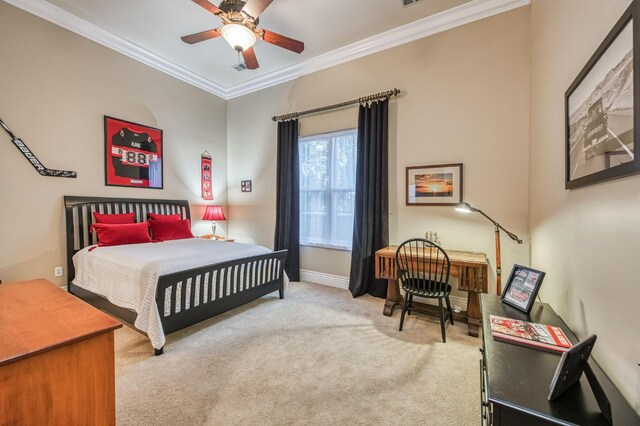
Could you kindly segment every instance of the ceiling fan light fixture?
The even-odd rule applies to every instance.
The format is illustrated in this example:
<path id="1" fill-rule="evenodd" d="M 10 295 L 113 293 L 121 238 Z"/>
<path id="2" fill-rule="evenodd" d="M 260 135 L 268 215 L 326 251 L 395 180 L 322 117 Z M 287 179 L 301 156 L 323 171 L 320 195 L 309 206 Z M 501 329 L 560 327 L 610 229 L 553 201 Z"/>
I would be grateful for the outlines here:
<path id="1" fill-rule="evenodd" d="M 257 36 L 252 30 L 243 25 L 231 23 L 223 26 L 221 30 L 223 38 L 236 50 L 240 52 L 244 51 L 252 47 L 257 42 Z"/>

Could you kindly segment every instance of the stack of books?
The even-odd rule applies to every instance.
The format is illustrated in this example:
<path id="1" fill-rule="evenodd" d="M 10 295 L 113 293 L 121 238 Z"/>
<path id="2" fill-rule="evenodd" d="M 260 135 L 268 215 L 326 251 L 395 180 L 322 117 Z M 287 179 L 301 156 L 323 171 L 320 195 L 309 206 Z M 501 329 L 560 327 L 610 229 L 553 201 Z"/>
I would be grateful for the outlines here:
<path id="1" fill-rule="evenodd" d="M 555 352 L 565 352 L 573 346 L 563 331 L 558 327 L 529 322 L 492 315 L 490 317 L 492 335 L 494 339 L 508 342 Z"/>

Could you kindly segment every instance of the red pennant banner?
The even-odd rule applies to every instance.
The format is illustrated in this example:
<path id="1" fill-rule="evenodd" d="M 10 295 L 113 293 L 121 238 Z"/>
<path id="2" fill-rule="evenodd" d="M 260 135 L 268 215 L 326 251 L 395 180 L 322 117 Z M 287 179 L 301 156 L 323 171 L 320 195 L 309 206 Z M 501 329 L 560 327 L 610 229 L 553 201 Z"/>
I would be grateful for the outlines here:
<path id="1" fill-rule="evenodd" d="M 201 178 L 202 198 L 205 200 L 213 200 L 212 187 L 212 158 L 210 154 L 205 151 L 201 156 Z"/>

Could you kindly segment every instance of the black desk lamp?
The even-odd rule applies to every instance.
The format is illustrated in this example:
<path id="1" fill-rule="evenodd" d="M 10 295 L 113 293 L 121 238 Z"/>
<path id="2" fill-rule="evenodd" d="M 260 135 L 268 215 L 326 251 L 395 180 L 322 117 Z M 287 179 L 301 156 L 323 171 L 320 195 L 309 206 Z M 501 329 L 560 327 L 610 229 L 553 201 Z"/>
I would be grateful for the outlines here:
<path id="1" fill-rule="evenodd" d="M 475 212 L 479 213 L 494 224 L 495 228 L 496 263 L 497 294 L 501 295 L 502 291 L 501 280 L 501 272 L 502 274 L 501 265 L 500 242 L 500 230 L 502 230 L 513 240 L 522 245 L 522 240 L 516 235 L 507 230 L 481 210 L 473 207 L 465 202 L 460 202 L 455 208 L 456 211 L 463 213 L 471 213 Z"/>

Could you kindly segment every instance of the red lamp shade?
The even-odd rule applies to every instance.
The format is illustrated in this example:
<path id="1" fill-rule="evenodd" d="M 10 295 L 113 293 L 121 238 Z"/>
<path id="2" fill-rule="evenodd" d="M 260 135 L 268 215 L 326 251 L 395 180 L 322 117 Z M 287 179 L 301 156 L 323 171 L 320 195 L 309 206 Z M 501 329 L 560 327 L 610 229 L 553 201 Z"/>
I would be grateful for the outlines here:
<path id="1" fill-rule="evenodd" d="M 214 221 L 221 220 L 226 220 L 226 218 L 223 211 L 222 206 L 218 205 L 215 205 L 211 206 L 207 206 L 203 217 L 202 220 L 210 220 Z"/>

